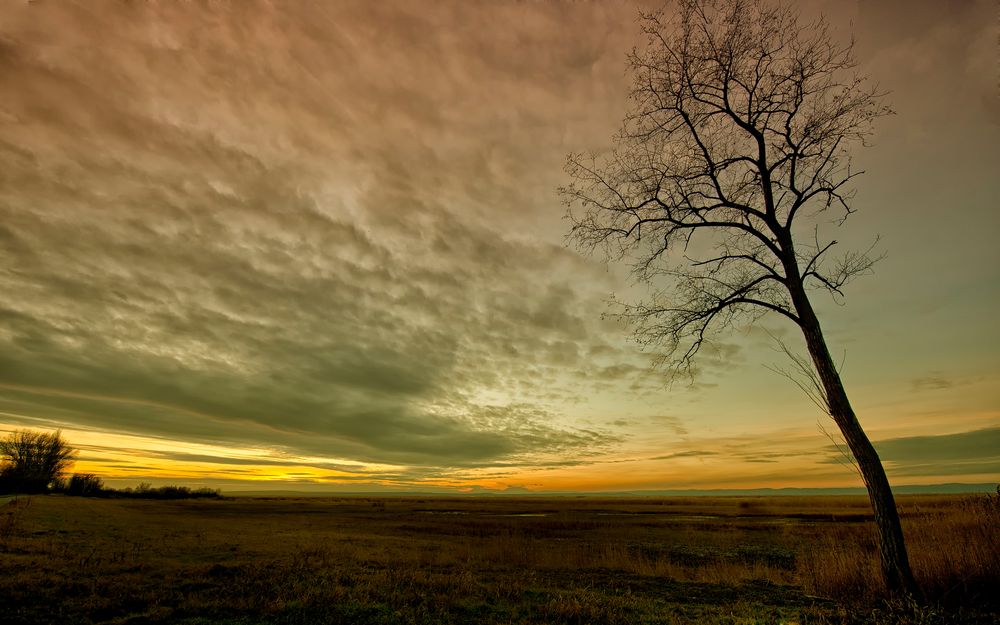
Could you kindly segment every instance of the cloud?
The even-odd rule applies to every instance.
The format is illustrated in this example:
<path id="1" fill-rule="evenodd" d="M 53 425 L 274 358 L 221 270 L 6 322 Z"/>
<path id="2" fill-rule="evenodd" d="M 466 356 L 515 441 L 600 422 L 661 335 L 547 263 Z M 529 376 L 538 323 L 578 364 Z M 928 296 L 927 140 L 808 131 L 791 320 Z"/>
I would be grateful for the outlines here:
<path id="1" fill-rule="evenodd" d="M 951 434 L 904 437 L 877 441 L 875 445 L 881 457 L 886 461 L 903 463 L 989 459 L 1000 459 L 1000 427 L 989 427 L 983 429 Z"/>
<path id="2" fill-rule="evenodd" d="M 719 455 L 719 452 L 706 450 L 687 450 L 653 457 L 649 460 L 663 460 L 680 458 L 699 457 L 714 456 Z"/>
<path id="3" fill-rule="evenodd" d="M 954 381 L 940 374 L 935 374 L 922 377 L 914 378 L 911 382 L 911 386 L 914 391 L 933 390 L 942 390 L 951 388 L 955 385 Z"/>
<path id="4" fill-rule="evenodd" d="M 882 440 L 873 443 L 889 474 L 901 476 L 944 476 L 1000 473 L 1000 427 L 989 427 L 960 433 L 904 437 Z M 827 446 L 830 456 L 827 462 L 845 463 L 844 455 L 833 446 Z"/>
<path id="5" fill-rule="evenodd" d="M 684 425 L 684 420 L 675 415 L 661 415 L 663 414 L 649 417 L 650 421 L 658 426 L 665 426 L 677 436 L 686 436 L 689 432 L 688 428 Z"/>
<path id="6" fill-rule="evenodd" d="M 0 70 L 5 74 L 0 127 L 0 286 L 12 296 L 0 303 L 0 409 L 36 418 L 125 432 L 219 444 L 264 445 L 299 454 L 437 468 L 582 459 L 621 440 L 615 434 L 576 427 L 567 406 L 586 382 L 586 354 L 617 340 L 598 319 L 610 280 L 602 269 L 561 246 L 561 232 L 539 236 L 538 224 L 559 223 L 550 171 L 558 174 L 569 131 L 584 133 L 595 112 L 590 96 L 619 86 L 621 57 L 602 41 L 623 36 L 628 27 L 607 21 L 608 11 L 597 6 L 569 13 L 538 4 L 529 17 L 503 4 L 475 10 L 461 2 L 417 10 L 408 4 L 303 6 L 278 10 L 265 2 L 234 5 L 43 5 L 14 8 L 0 31 Z M 636 368 L 620 350 L 600 364 L 610 379 Z M 500 22 L 510 24 L 488 40 L 474 34 Z M 42 19 L 52 40 L 31 26 Z M 592 78 L 619 74 L 607 83 Z"/>

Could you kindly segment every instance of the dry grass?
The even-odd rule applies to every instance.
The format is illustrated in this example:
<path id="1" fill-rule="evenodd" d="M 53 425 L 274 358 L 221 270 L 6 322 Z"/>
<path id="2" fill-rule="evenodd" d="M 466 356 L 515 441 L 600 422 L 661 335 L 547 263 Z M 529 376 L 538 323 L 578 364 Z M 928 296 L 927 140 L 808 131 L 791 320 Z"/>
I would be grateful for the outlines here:
<path id="1" fill-rule="evenodd" d="M 912 568 L 918 583 L 929 600 L 949 606 L 995 601 L 996 588 L 1000 586 L 1000 496 L 966 496 L 950 497 L 910 496 L 898 498 Z M 874 527 L 832 528 L 821 536 L 812 557 L 801 562 L 801 582 L 808 591 L 862 604 L 882 597 Z"/>
<path id="2" fill-rule="evenodd" d="M 0 499 L 0 530 L 0 549 L 6 546 L 7 542 L 14 537 L 26 508 L 30 505 L 31 498 L 19 498 L 11 496 Z"/>
<path id="3" fill-rule="evenodd" d="M 505 499 L 228 499 L 220 501 L 101 500 L 47 496 L 3 510 L 0 522 L 0 602 L 4 623 L 629 623 L 884 623 L 994 622 L 999 611 L 988 593 L 1000 581 L 997 544 L 999 533 L 997 500 L 980 497 L 906 497 L 900 501 L 914 569 L 933 607 L 881 606 L 873 536 L 865 498 Z"/>

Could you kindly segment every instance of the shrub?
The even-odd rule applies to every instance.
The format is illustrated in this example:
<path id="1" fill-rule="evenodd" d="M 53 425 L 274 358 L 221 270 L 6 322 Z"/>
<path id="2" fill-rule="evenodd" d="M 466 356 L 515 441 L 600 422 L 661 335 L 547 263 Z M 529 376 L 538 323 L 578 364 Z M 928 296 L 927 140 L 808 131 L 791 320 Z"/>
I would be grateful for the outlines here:
<path id="1" fill-rule="evenodd" d="M 66 495 L 81 496 L 98 496 L 104 493 L 104 484 L 102 479 L 93 474 L 78 474 L 73 475 L 66 486 L 65 491 Z"/>

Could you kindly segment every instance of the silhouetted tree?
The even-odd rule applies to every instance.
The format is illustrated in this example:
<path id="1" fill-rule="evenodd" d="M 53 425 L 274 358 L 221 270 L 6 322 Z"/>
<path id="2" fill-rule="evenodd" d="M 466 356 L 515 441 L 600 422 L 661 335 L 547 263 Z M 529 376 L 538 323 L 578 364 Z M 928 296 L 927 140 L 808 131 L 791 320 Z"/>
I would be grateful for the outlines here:
<path id="1" fill-rule="evenodd" d="M 822 221 L 840 226 L 852 212 L 850 182 L 862 172 L 852 169 L 848 149 L 871 135 L 873 120 L 890 113 L 876 88 L 857 72 L 851 45 L 835 43 L 824 20 L 802 24 L 792 7 L 753 0 L 678 0 L 675 13 L 642 14 L 647 46 L 628 55 L 633 81 L 629 109 L 612 150 L 602 155 L 570 156 L 566 167 L 574 182 L 562 189 L 573 225 L 571 237 L 586 250 L 602 249 L 611 259 L 631 261 L 635 281 L 659 287 L 649 301 L 622 305 L 620 317 L 633 325 L 640 342 L 663 349 L 662 361 L 673 373 L 690 373 L 699 348 L 717 331 L 773 313 L 797 325 L 805 339 L 822 406 L 835 420 L 859 466 L 873 508 L 878 530 L 882 568 L 889 590 L 916 593 L 894 499 L 879 457 L 855 416 L 808 293 L 815 288 L 839 297 L 846 282 L 871 270 L 874 260 L 866 253 L 849 252 L 835 259 L 831 252 L 837 241 L 823 238 Z"/>
<path id="2" fill-rule="evenodd" d="M 59 479 L 72 463 L 74 451 L 61 436 L 61 432 L 49 433 L 19 430 L 13 432 L 0 441 L 0 455 L 3 459 L 0 465 L 0 482 L 8 492 L 33 493 L 47 492 L 49 485 Z"/>

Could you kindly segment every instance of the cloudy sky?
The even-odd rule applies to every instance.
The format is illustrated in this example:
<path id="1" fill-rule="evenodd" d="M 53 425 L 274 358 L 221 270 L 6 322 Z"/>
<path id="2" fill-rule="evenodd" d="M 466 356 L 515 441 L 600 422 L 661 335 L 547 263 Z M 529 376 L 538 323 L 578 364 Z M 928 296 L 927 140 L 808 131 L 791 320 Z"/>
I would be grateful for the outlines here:
<path id="1" fill-rule="evenodd" d="M 623 2 L 94 2 L 2 0 L 0 12 L 0 430 L 59 428 L 80 451 L 77 466 L 121 485 L 140 481 L 203 484 L 231 489 L 446 490 L 605 490 L 859 485 L 861 480 L 834 449 L 835 428 L 794 385 L 769 369 L 788 365 L 771 336 L 796 344 L 796 333 L 777 318 L 733 332 L 705 354 L 695 384 L 669 384 L 625 329 L 602 317 L 609 295 L 640 296 L 622 268 L 567 246 L 565 209 L 557 192 L 569 152 L 606 149 L 626 110 L 625 53 L 639 43 L 635 4 Z M 992 0 L 817 2 L 804 11 L 825 10 L 841 37 L 853 31 L 863 68 L 888 91 L 896 115 L 880 121 L 872 147 L 854 154 L 867 173 L 857 185 L 856 209 L 840 240 L 863 247 L 878 233 L 885 256 L 874 275 L 853 283 L 844 302 L 816 302 L 860 419 L 879 447 L 894 483 L 988 482 L 1000 480 L 1000 245 L 1000 67 L 996 5 Z"/>

